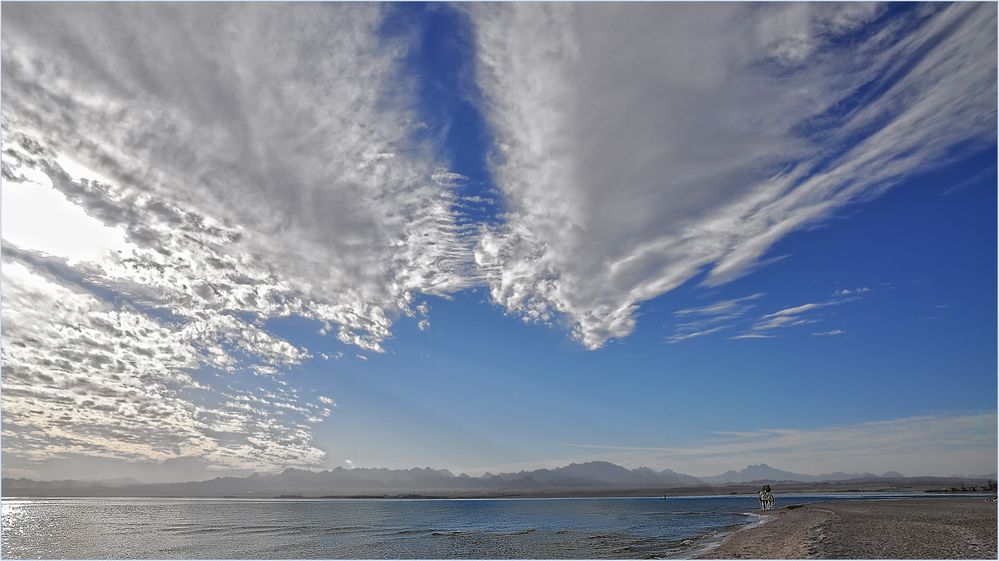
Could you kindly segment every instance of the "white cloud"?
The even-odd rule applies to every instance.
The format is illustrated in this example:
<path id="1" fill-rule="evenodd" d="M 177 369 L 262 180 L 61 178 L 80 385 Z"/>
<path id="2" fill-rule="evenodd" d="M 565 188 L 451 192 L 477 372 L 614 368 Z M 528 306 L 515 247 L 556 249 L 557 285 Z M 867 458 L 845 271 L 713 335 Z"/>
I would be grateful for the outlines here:
<path id="1" fill-rule="evenodd" d="M 247 406 L 249 402 L 262 402 L 304 414 L 308 411 L 280 398 L 270 401 L 251 393 L 218 391 L 196 380 L 190 373 L 198 368 L 228 366 L 237 360 L 213 337 L 182 326 L 161 322 L 128 307 L 115 308 L 82 289 L 31 269 L 30 264 L 5 256 L 2 269 L 3 283 L 3 372 L 4 452 L 33 463 L 79 455 L 134 461 L 166 461 L 194 457 L 215 468 L 272 470 L 287 465 L 318 466 L 325 455 L 311 444 L 311 436 L 297 428 L 293 421 L 276 421 L 265 410 Z"/>
<path id="2" fill-rule="evenodd" d="M 868 287 L 863 287 L 856 289 L 843 289 L 834 291 L 833 298 L 818 302 L 812 302 L 786 308 L 764 315 L 753 324 L 748 331 L 732 338 L 733 339 L 762 339 L 775 337 L 774 330 L 817 323 L 822 320 L 812 312 L 829 307 L 856 301 L 864 294 L 872 291 Z M 846 332 L 840 329 L 834 329 L 829 331 L 813 332 L 813 335 L 820 336 L 840 335 Z"/>
<path id="3" fill-rule="evenodd" d="M 749 332 L 734 336 L 731 338 L 735 340 L 752 339 L 767 339 L 777 337 L 774 335 L 769 334 L 754 332 Z"/>
<path id="4" fill-rule="evenodd" d="M 961 141 L 995 139 L 995 6 L 964 4 L 919 8 L 857 36 L 844 37 L 880 13 L 878 6 L 831 4 L 725 4 L 695 5 L 535 4 L 481 4 L 470 7 L 478 45 L 478 81 L 486 96 L 486 112 L 497 140 L 493 173 L 509 208 L 506 223 L 485 233 L 476 250 L 476 261 L 488 277 L 492 300 L 530 321 L 550 322 L 557 314 L 567 316 L 576 338 L 590 349 L 633 331 L 638 303 L 668 292 L 707 269 L 709 286 L 729 281 L 759 266 L 768 249 L 786 234 L 823 219 L 845 205 L 877 195 L 906 176 L 946 161 L 950 148 Z"/>
<path id="5" fill-rule="evenodd" d="M 678 310 L 673 314 L 680 320 L 675 325 L 675 332 L 666 339 L 671 343 L 675 343 L 716 333 L 732 326 L 734 322 L 742 318 L 755 305 L 751 303 L 764 295 L 761 293 L 756 293 L 748 296 L 734 299 L 721 300 L 705 306 Z"/>
<path id="6" fill-rule="evenodd" d="M 301 402 L 295 395 L 228 389 L 249 376 L 275 377 L 310 357 L 310 352 L 266 331 L 267 319 L 295 315 L 321 322 L 339 341 L 379 353 L 396 317 L 411 313 L 416 293 L 444 294 L 468 285 L 472 243 L 452 215 L 456 177 L 435 160 L 433 148 L 414 142 L 413 82 L 400 67 L 408 47 L 404 40 L 380 37 L 383 6 L 311 4 L 290 8 L 264 5 L 23 5 L 3 9 L 3 81 L 4 273 L 3 314 L 4 452 L 28 461 L 82 454 L 163 462 L 195 457 L 215 468 L 267 469 L 321 463 L 324 454 L 313 446 L 307 424 L 330 410 Z M 234 381 L 215 383 L 209 372 L 223 372 Z"/>
<path id="7" fill-rule="evenodd" d="M 87 215 L 82 208 L 69 201 L 62 193 L 55 189 L 47 176 L 37 170 L 25 169 L 23 173 L 24 182 L 5 180 L 2 192 L 2 221 L 3 239 L 8 242 L 47 254 L 64 258 L 72 263 L 87 262 L 102 262 L 116 252 L 129 252 L 132 248 L 125 238 L 125 233 L 120 229 L 106 226 L 99 221 Z"/>
<path id="8" fill-rule="evenodd" d="M 671 343 L 675 343 L 712 334 L 721 331 L 730 327 L 729 325 L 718 326 L 696 331 L 692 331 L 688 329 L 674 334 L 666 339 Z"/>
<path id="9" fill-rule="evenodd" d="M 779 329 L 816 323 L 820 320 L 806 315 L 815 310 L 840 304 L 853 300 L 840 298 L 821 302 L 808 303 L 779 310 L 775 312 L 763 315 L 759 320 L 754 323 L 749 331 L 732 338 L 735 339 L 748 339 L 771 338 L 775 336 L 772 331 Z"/>
<path id="10" fill-rule="evenodd" d="M 816 332 L 813 333 L 814 336 L 836 336 L 846 334 L 846 331 L 841 329 L 833 329 L 828 331 Z"/>
<path id="11" fill-rule="evenodd" d="M 780 310 L 763 316 L 764 319 L 769 319 L 786 318 L 796 316 L 812 310 L 818 308 L 834 304 L 835 302 L 824 302 L 820 303 L 808 303 Z"/>
<path id="12" fill-rule="evenodd" d="M 410 140 L 415 124 L 407 78 L 399 66 L 407 45 L 378 37 L 382 7 L 370 5 L 302 5 L 291 11 L 264 5 L 125 6 L 24 6 L 9 10 L 4 19 L 4 130 L 7 143 L 23 139 L 44 151 L 5 155 L 5 164 L 42 171 L 69 200 L 109 227 L 122 229 L 140 254 L 110 269 L 109 281 L 154 294 L 166 306 L 228 308 L 265 316 L 297 314 L 334 324 L 339 340 L 378 352 L 394 318 L 409 311 L 414 293 L 446 293 L 465 286 L 471 246 L 450 213 L 454 175 L 433 162 L 430 148 Z M 94 183 L 69 176 L 60 164 L 72 161 L 75 174 L 92 168 L 111 181 Z M 41 227 L 55 229 L 51 219 L 42 219 Z"/>
<path id="13" fill-rule="evenodd" d="M 463 178 L 438 161 L 436 148 L 415 141 L 414 79 L 402 70 L 408 40 L 380 35 L 384 6 L 368 4 L 274 6 L 262 4 L 15 4 L 3 11 L 3 392 L 5 449 L 31 459 L 78 454 L 165 461 L 201 458 L 214 468 L 270 469 L 278 465 L 315 465 L 324 455 L 313 446 L 308 425 L 331 415 L 328 404 L 303 402 L 284 380 L 246 391 L 215 383 L 209 374 L 272 380 L 312 355 L 266 330 L 267 319 L 294 315 L 317 321 L 325 333 L 368 352 L 380 352 L 397 317 L 418 315 L 417 328 L 428 328 L 428 308 L 418 294 L 446 295 L 486 278 L 493 300 L 532 321 L 569 316 L 576 337 L 591 349 L 633 330 L 638 303 L 668 291 L 709 269 L 708 284 L 724 282 L 752 269 L 777 239 L 940 159 L 957 142 L 994 134 L 994 6 L 944 6 L 919 26 L 894 24 L 854 45 L 833 41 L 878 13 L 872 6 L 720 6 L 496 5 L 474 7 L 481 84 L 498 142 L 494 172 L 509 212 L 482 236 L 456 217 L 465 205 L 493 200 L 454 195 Z M 720 318 L 747 310 L 751 297 L 677 315 L 694 318 L 677 335 L 689 338 L 725 328 Z M 884 74 L 893 76 L 867 102 L 832 120 L 822 112 Z"/>
<path id="14" fill-rule="evenodd" d="M 837 290 L 832 294 L 835 296 L 846 296 L 863 294 L 871 291 L 870 287 L 859 287 L 854 289 L 841 289 Z"/>

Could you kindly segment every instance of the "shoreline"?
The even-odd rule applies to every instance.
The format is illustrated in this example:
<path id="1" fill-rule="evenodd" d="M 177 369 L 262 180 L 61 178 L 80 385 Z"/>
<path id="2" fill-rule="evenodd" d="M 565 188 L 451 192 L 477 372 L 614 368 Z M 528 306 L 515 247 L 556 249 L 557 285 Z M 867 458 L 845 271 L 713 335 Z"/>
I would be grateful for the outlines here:
<path id="1" fill-rule="evenodd" d="M 11 492 L 0 494 L 1 500 L 86 499 L 154 499 L 177 500 L 276 500 L 300 501 L 343 500 L 501 500 L 536 499 L 662 499 L 663 495 L 644 489 L 637 491 L 626 489 L 614 489 L 599 491 L 573 489 L 564 491 L 466 494 L 462 493 L 377 493 L 310 495 L 261 493 L 241 495 L 223 494 L 218 495 L 210 494 L 177 495 L 165 494 L 117 494 L 109 492 L 105 494 L 66 493 L 62 494 Z M 992 493 L 977 492 L 957 493 L 939 493 L 923 490 L 896 489 L 882 490 L 848 490 L 803 491 L 795 490 L 782 493 L 782 497 L 808 496 L 813 497 L 830 497 L 875 495 L 871 498 L 895 497 L 908 499 L 923 498 L 935 500 L 949 500 L 963 498 L 980 498 L 995 497 Z M 669 499 L 686 499 L 730 497 L 734 498 L 755 497 L 757 493 L 748 491 L 735 492 L 720 490 L 705 493 L 702 488 L 695 492 L 670 494 Z"/>
<path id="2" fill-rule="evenodd" d="M 740 525 L 732 526 L 713 531 L 709 533 L 690 540 L 690 547 L 681 554 L 676 554 L 667 558 L 684 559 L 696 559 L 703 558 L 720 547 L 733 536 L 742 532 L 753 529 L 775 520 L 775 516 L 760 514 L 753 512 L 742 513 L 751 518 L 756 518 Z"/>
<path id="3" fill-rule="evenodd" d="M 862 500 L 843 502 L 820 502 L 775 509 L 765 522 L 751 523 L 726 534 L 719 540 L 691 553 L 692 559 L 725 559 L 742 558 L 753 559 L 824 558 L 866 559 L 879 558 L 910 559 L 995 559 L 997 555 L 996 537 L 997 503 L 981 498 L 955 498 L 951 499 Z"/>

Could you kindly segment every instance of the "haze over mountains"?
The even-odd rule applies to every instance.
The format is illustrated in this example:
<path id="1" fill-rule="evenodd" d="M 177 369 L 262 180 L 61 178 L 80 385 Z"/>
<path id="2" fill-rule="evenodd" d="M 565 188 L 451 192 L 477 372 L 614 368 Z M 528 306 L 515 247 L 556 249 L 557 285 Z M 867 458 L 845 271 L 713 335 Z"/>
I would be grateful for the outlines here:
<path id="1" fill-rule="evenodd" d="M 910 478 L 893 471 L 879 475 L 839 473 L 816 475 L 798 474 L 760 464 L 710 477 L 696 477 L 665 469 L 657 471 L 646 467 L 630 469 L 607 462 L 593 461 L 556 468 L 497 474 L 486 473 L 477 477 L 428 468 L 415 468 L 404 470 L 362 468 L 315 471 L 289 469 L 277 474 L 266 475 L 254 474 L 247 477 L 221 477 L 204 481 L 146 484 L 130 479 L 99 481 L 35 481 L 24 478 L 3 478 L 3 496 L 171 496 L 212 497 L 235 496 L 268 497 L 293 495 L 307 497 L 372 495 L 393 495 L 476 496 L 563 493 L 574 490 L 587 494 L 607 492 L 686 488 L 708 491 L 715 487 L 763 482 L 796 484 L 841 482 L 860 483 L 940 485 L 953 479 L 924 477 Z"/>
<path id="2" fill-rule="evenodd" d="M 810 475 L 790 472 L 774 468 L 766 464 L 755 464 L 738 471 L 728 471 L 720 475 L 700 478 L 703 482 L 712 484 L 731 483 L 741 483 L 766 480 L 773 481 L 790 481 L 805 482 L 838 481 L 857 479 L 888 478 L 905 478 L 902 474 L 892 471 L 879 475 L 867 472 L 858 474 L 852 473 L 837 472 L 817 475 Z"/>

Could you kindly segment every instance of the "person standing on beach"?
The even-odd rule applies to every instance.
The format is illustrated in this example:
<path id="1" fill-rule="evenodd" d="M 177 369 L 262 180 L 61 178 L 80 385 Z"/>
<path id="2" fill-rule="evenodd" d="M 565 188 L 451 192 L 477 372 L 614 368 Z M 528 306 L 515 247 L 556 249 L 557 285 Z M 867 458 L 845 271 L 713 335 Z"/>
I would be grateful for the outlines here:
<path id="1" fill-rule="evenodd" d="M 760 511 L 772 509 L 774 499 L 769 485 L 764 485 L 758 493 L 758 495 L 760 502 Z"/>

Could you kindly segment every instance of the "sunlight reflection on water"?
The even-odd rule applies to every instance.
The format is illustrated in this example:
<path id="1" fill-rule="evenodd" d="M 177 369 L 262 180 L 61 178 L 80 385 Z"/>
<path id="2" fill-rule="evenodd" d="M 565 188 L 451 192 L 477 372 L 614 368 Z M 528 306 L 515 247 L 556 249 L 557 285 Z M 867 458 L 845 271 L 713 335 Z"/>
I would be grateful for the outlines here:
<path id="1" fill-rule="evenodd" d="M 5 558 L 407 558 L 648 558 L 682 555 L 696 545 L 695 538 L 748 522 L 759 503 L 754 496 L 722 497 L 550 499 L 499 500 L 273 500 L 97 499 L 4 499 L 2 506 L 2 553 Z M 783 497 L 782 504 L 813 502 L 821 497 Z"/>

